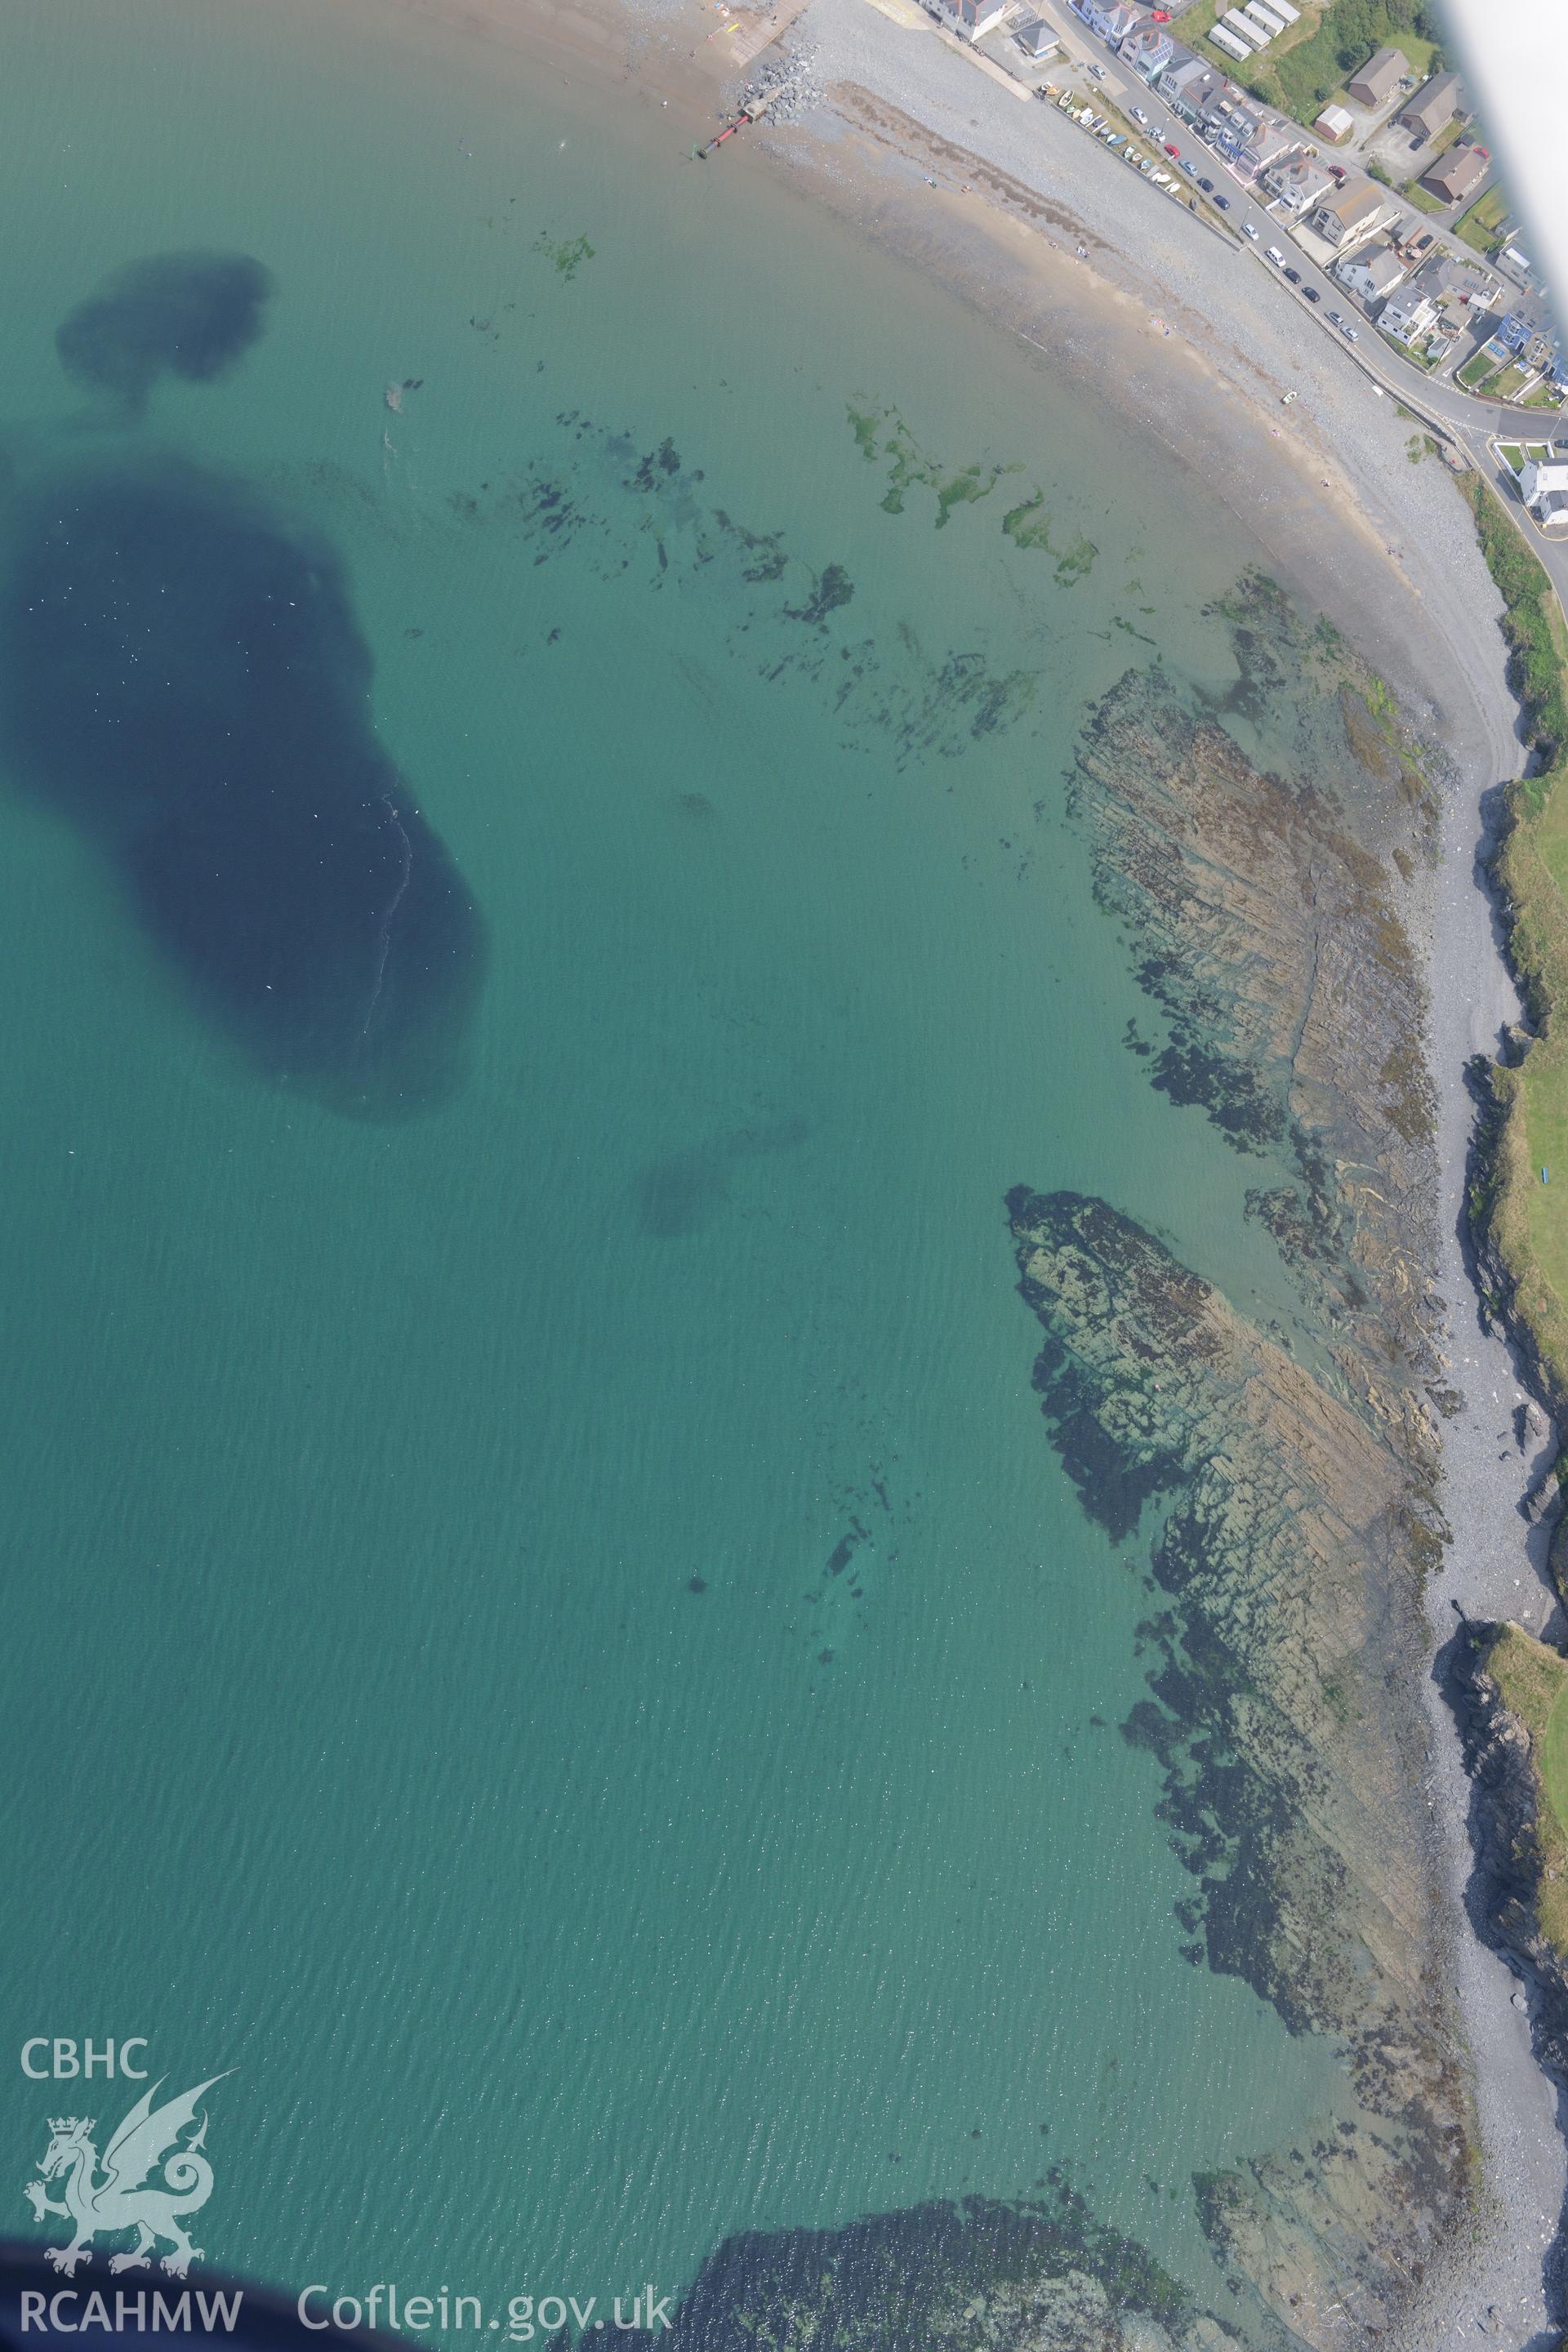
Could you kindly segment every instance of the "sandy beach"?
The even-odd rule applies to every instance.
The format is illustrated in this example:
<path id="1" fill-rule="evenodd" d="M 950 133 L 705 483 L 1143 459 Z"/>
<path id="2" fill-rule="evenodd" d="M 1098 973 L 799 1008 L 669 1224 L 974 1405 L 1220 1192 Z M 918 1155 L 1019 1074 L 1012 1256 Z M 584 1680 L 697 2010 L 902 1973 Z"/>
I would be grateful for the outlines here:
<path id="1" fill-rule="evenodd" d="M 936 277 L 1103 411 L 1108 428 L 1151 436 L 1248 526 L 1286 583 L 1335 620 L 1447 759 L 1440 866 L 1413 884 L 1411 919 L 1426 946 L 1441 1164 L 1439 1289 L 1450 1307 L 1450 1377 L 1464 1406 L 1444 1427 L 1446 1509 L 1454 1538 L 1428 1593 L 1434 1657 L 1462 1612 L 1543 1629 L 1551 1612 L 1540 1534 L 1532 1536 L 1519 1505 L 1554 1447 L 1540 1421 L 1521 1446 L 1514 1419 L 1525 1398 L 1506 1348 L 1482 1334 L 1459 1237 L 1471 1108 L 1462 1068 L 1518 1012 L 1476 866 L 1483 795 L 1521 768 L 1493 588 L 1448 468 L 1421 447 L 1421 429 L 1323 334 L 1305 331 L 1298 306 L 1208 227 L 1146 186 L 1051 110 L 1021 104 L 930 32 L 904 26 L 863 0 L 814 0 L 787 37 L 811 48 L 827 102 L 803 125 L 749 132 L 709 169 L 781 177 L 851 221 L 902 264 Z M 1409 2339 L 1431 2352 L 1484 2340 L 1524 2347 L 1548 2325 L 1541 2267 L 1563 2201 L 1565 2166 L 1552 2087 L 1535 2066 L 1513 1977 L 1470 1933 L 1463 1913 L 1468 1791 L 1450 1717 L 1434 1684 L 1428 1803 L 1453 1909 L 1451 1960 L 1469 2052 L 1485 2168 L 1483 2243 L 1458 2245 Z M 711 12 L 689 5 L 564 10 L 537 0 L 342 0 L 419 38 L 459 37 L 577 75 L 629 83 L 628 102 L 668 113 L 672 152 L 708 136 L 735 89 L 732 60 Z"/>

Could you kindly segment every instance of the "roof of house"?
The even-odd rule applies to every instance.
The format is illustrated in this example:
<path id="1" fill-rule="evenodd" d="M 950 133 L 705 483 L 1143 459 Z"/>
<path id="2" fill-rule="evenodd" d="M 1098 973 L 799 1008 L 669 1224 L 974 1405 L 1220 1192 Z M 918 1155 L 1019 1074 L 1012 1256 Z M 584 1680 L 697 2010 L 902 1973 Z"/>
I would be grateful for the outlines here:
<path id="1" fill-rule="evenodd" d="M 1384 192 L 1369 180 L 1348 180 L 1336 196 L 1318 206 L 1320 213 L 1331 215 L 1345 231 L 1359 226 L 1382 209 L 1387 199 Z"/>
<path id="2" fill-rule="evenodd" d="M 1411 281 L 1413 288 L 1436 300 L 1440 300 L 1471 282 L 1463 268 L 1444 252 L 1438 250 L 1425 260 Z"/>
<path id="3" fill-rule="evenodd" d="M 1460 78 L 1457 71 L 1447 71 L 1429 79 L 1405 107 L 1401 119 L 1407 124 L 1422 130 L 1429 136 L 1448 122 L 1458 110 Z"/>
<path id="4" fill-rule="evenodd" d="M 1371 280 L 1373 293 L 1386 294 L 1405 275 L 1405 263 L 1385 240 L 1374 240 L 1372 244 L 1361 249 L 1353 258 L 1342 266 L 1346 268 L 1364 272 Z"/>
<path id="5" fill-rule="evenodd" d="M 1015 28 L 1015 37 L 1026 53 L 1037 56 L 1057 46 L 1058 37 L 1050 26 L 1038 17 L 1026 17 Z"/>
<path id="6" fill-rule="evenodd" d="M 1467 194 L 1484 178 L 1489 159 L 1477 145 L 1458 146 L 1422 175 L 1421 185 L 1451 203 Z"/>
<path id="7" fill-rule="evenodd" d="M 1435 324 L 1437 317 L 1437 307 L 1431 295 L 1412 279 L 1391 290 L 1386 298 L 1379 323 L 1393 329 L 1402 321 L 1411 324 Z"/>
<path id="8" fill-rule="evenodd" d="M 1397 48 L 1386 47 L 1380 50 L 1349 80 L 1347 87 L 1351 94 L 1371 106 L 1380 106 L 1392 94 L 1403 75 L 1408 71 L 1408 61 Z"/>
<path id="9" fill-rule="evenodd" d="M 1525 467 L 1522 478 L 1522 487 L 1525 497 L 1531 503 L 1550 493 L 1568 493 L 1568 462 L 1546 463 L 1531 462 Z"/>
<path id="10" fill-rule="evenodd" d="M 1282 154 L 1294 152 L 1301 144 L 1301 133 L 1297 126 L 1271 121 L 1264 122 L 1247 142 L 1247 150 L 1258 157 L 1259 168 L 1271 167 Z"/>
<path id="11" fill-rule="evenodd" d="M 1335 105 L 1331 105 L 1324 108 L 1316 119 L 1315 127 L 1336 140 L 1342 138 L 1353 128 L 1353 119 L 1344 108 Z"/>
<path id="12" fill-rule="evenodd" d="M 1161 78 L 1161 88 L 1169 95 L 1197 111 L 1202 111 L 1226 85 L 1223 75 L 1196 57 L 1182 54 L 1178 61 L 1167 65 Z"/>
<path id="13" fill-rule="evenodd" d="M 1299 153 L 1271 164 L 1268 175 L 1270 183 L 1283 193 L 1300 194 L 1305 189 L 1311 197 L 1332 185 L 1331 175 L 1324 165 L 1311 156 Z"/>
<path id="14" fill-rule="evenodd" d="M 1173 44 L 1162 27 L 1152 26 L 1142 26 L 1124 37 L 1119 45 L 1119 55 L 1131 62 L 1160 63 L 1171 55 Z"/>

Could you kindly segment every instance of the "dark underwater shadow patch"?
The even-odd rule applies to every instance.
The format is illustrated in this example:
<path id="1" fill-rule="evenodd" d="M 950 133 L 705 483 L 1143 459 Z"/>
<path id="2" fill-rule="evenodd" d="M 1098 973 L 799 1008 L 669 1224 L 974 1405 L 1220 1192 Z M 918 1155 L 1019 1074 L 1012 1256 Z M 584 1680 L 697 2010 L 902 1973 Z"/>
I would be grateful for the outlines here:
<path id="1" fill-rule="evenodd" d="M 480 919 L 462 877 L 368 722 L 372 659 L 355 623 L 340 563 L 325 545 L 293 535 L 237 485 L 164 454 L 68 473 L 20 497 L 8 520 L 6 565 L 0 582 L 0 706 L 7 751 L 25 789 L 81 827 L 111 859 L 157 945 L 205 1010 L 264 1071 L 349 1112 L 381 1118 L 416 1110 L 448 1092 L 457 1076 L 484 960 Z"/>
<path id="2" fill-rule="evenodd" d="M 113 274 L 101 289 L 71 310 L 56 332 L 57 352 L 68 376 L 94 391 L 110 394 L 134 413 L 142 406 L 160 377 L 167 372 L 193 383 L 211 383 L 235 363 L 263 332 L 265 307 L 273 290 L 273 278 L 261 263 L 247 256 L 192 251 L 150 257 L 127 265 Z"/>
<path id="3" fill-rule="evenodd" d="M 731 1202 L 731 1171 L 738 1162 L 793 1149 L 806 1139 L 812 1129 L 805 1119 L 795 1117 L 758 1128 L 745 1129 L 714 1138 L 645 1166 L 634 1181 L 634 1194 L 640 1230 L 652 1238 L 675 1239 L 694 1234 L 709 1227 Z"/>

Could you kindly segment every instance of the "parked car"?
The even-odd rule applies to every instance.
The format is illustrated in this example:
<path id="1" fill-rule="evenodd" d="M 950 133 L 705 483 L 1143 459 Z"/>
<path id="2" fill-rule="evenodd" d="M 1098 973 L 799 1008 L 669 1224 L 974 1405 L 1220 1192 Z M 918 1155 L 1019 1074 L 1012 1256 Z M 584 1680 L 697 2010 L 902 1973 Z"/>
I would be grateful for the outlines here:
<path id="1" fill-rule="evenodd" d="M 1180 160 L 1180 152 L 1178 147 L 1171 142 L 1164 142 L 1164 152 L 1171 157 Z"/>
<path id="2" fill-rule="evenodd" d="M 1300 273 L 1291 267 L 1285 267 L 1284 275 L 1288 281 L 1298 287 L 1301 284 Z"/>
<path id="3" fill-rule="evenodd" d="M 1198 181 L 1199 187 L 1207 194 L 1214 194 L 1214 183 L 1208 177 L 1200 177 Z"/>
<path id="4" fill-rule="evenodd" d="M 1106 69 L 1098 63 L 1092 63 L 1089 68 L 1089 75 L 1098 79 L 1104 79 Z"/>
<path id="5" fill-rule="evenodd" d="M 1277 247 L 1270 246 L 1267 250 L 1267 258 L 1275 266 L 1283 270 L 1286 265 L 1284 254 Z"/>
<path id="6" fill-rule="evenodd" d="M 1215 194 L 1214 200 L 1216 206 L 1223 211 L 1228 211 L 1230 207 L 1230 200 L 1223 194 Z"/>
<path id="7" fill-rule="evenodd" d="M 1131 110 L 1132 119 L 1145 128 L 1149 127 L 1149 119 L 1145 111 L 1141 107 L 1135 106 Z"/>
<path id="8" fill-rule="evenodd" d="M 1320 303 L 1321 298 L 1319 289 L 1309 284 L 1304 284 L 1302 288 L 1303 295 L 1307 300 L 1314 305 Z"/>
<path id="9" fill-rule="evenodd" d="M 1336 310 L 1331 310 L 1327 314 L 1330 322 L 1339 327 L 1342 327 L 1344 323 L 1342 314 Z"/>
<path id="10" fill-rule="evenodd" d="M 1359 341 L 1358 331 L 1347 321 L 1342 321 L 1342 331 L 1347 340 L 1353 343 Z"/>
<path id="11" fill-rule="evenodd" d="M 1249 221 L 1243 224 L 1244 234 L 1250 239 L 1255 242 L 1258 241 L 1259 233 L 1256 226 Z"/>

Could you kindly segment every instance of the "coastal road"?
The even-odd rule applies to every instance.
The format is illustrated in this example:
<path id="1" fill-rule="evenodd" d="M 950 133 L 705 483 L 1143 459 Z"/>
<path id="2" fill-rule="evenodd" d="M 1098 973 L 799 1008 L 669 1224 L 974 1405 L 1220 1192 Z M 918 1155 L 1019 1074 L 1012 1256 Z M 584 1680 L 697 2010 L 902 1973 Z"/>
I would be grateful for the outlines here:
<path id="1" fill-rule="evenodd" d="M 1127 115 L 1135 104 L 1148 116 L 1150 139 L 1171 144 L 1230 201 L 1229 222 L 1241 230 L 1249 221 L 1260 233 L 1252 257 L 1268 276 L 1279 279 L 1281 273 L 1265 259 L 1263 248 L 1271 242 L 1286 250 L 1289 265 L 1319 297 L 1316 304 L 1286 280 L 1281 287 L 1333 341 L 1345 340 L 1326 314 L 1337 310 L 1356 326 L 1360 342 L 1344 347 L 1372 381 L 1456 441 L 1490 479 L 1499 476 L 1485 446 L 1492 435 L 1519 439 L 1531 429 L 1526 413 L 1479 399 L 1447 379 L 1434 379 L 1383 339 L 1346 289 L 1293 245 L 1284 222 L 1268 211 L 1262 195 L 1226 164 L 1148 84 L 1106 48 L 1061 0 L 1030 0 L 1060 39 L 1063 55 L 1085 79 L 1086 94 L 1096 86 Z M 1545 540 L 1521 514 L 1510 484 L 1506 486 L 1510 507 L 1568 606 L 1568 546 Z M 1102 69 L 1091 81 L 1090 66 Z M 1542 430 L 1548 412 L 1541 412 Z"/>

